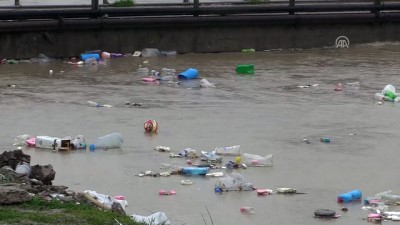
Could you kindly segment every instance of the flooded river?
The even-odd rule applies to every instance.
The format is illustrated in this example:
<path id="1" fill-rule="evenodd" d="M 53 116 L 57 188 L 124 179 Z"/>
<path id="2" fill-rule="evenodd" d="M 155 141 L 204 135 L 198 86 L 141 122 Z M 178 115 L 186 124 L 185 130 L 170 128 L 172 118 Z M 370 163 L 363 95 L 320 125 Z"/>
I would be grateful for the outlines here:
<path id="1" fill-rule="evenodd" d="M 56 172 L 54 184 L 67 186 L 76 191 L 91 190 L 110 195 L 124 195 L 129 204 L 127 214 L 148 215 L 152 212 L 164 211 L 173 224 L 206 224 L 211 224 L 208 209 L 214 224 L 248 224 L 295 225 L 332 224 L 355 225 L 368 223 L 365 219 L 368 212 L 361 209 L 363 203 L 340 204 L 336 202 L 337 195 L 355 189 L 361 189 L 364 198 L 389 189 L 400 194 L 398 174 L 400 168 L 398 142 L 400 135 L 399 104 L 387 102 L 379 106 L 373 95 L 388 84 L 400 87 L 400 43 L 379 43 L 340 49 L 289 50 L 248 53 L 192 54 L 153 58 L 126 57 L 113 59 L 102 65 L 73 66 L 62 60 L 46 63 L 0 64 L 0 114 L 1 118 L 0 147 L 1 151 L 12 150 L 14 137 L 21 134 L 47 135 L 59 137 L 83 135 L 89 145 L 98 137 L 113 132 L 121 132 L 125 138 L 121 149 L 99 150 L 80 150 L 68 153 L 61 153 L 25 147 L 24 153 L 31 155 L 31 164 L 53 165 Z M 201 151 L 210 151 L 219 146 L 239 145 L 243 152 L 265 155 L 274 153 L 274 163 L 272 167 L 242 169 L 237 171 L 249 182 L 260 188 L 292 187 L 307 194 L 258 196 L 253 192 L 239 192 L 215 193 L 214 188 L 217 178 L 172 176 L 168 177 L 141 177 L 135 176 L 145 170 L 159 171 L 162 163 L 180 166 L 186 166 L 186 159 L 170 158 L 168 154 L 152 150 L 158 145 L 170 146 L 175 154 L 188 147 Z M 216 84 L 216 88 L 198 88 L 198 81 L 187 81 L 179 85 L 153 85 L 142 82 L 144 75 L 136 72 L 140 66 L 152 69 L 173 68 L 180 72 L 190 67 L 198 69 L 200 76 Z M 313 217 L 313 212 L 321 207 L 335 210 L 343 216 L 333 221 L 320 220 Z M 336 83 L 360 82 L 360 91 L 352 94 L 333 90 Z M 143 124 L 148 118 L 159 122 L 159 132 L 151 136 L 144 133 Z M 255 75 L 239 75 L 234 72 L 237 64 L 254 64 Z M 238 209 L 243 206 L 253 206 L 256 212 L 253 216 L 242 215 Z M 88 105 L 87 100 L 115 106 L 110 108 L 96 108 Z M 159 189 L 176 190 L 176 196 L 158 196 Z M 195 184 L 182 186 L 181 179 L 191 179 Z M 125 102 L 143 103 L 142 107 L 129 107 Z M 320 143 L 320 137 L 330 137 L 331 143 Z M 308 88 L 297 87 L 308 84 L 319 84 Z M 347 207 L 349 212 L 340 212 L 341 207 Z M 235 158 L 224 157 L 224 163 Z M 303 142 L 304 137 L 310 140 L 309 144 Z"/>

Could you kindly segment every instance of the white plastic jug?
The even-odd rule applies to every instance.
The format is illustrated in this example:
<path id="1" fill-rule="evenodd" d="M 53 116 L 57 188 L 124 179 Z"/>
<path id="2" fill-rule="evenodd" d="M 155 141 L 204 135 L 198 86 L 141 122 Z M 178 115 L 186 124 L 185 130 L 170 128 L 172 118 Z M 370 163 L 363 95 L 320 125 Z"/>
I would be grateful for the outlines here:
<path id="1" fill-rule="evenodd" d="M 46 136 L 37 136 L 36 139 L 36 143 L 35 143 L 37 148 L 50 149 L 56 150 L 60 148 L 61 146 L 61 139 L 56 137 Z"/>

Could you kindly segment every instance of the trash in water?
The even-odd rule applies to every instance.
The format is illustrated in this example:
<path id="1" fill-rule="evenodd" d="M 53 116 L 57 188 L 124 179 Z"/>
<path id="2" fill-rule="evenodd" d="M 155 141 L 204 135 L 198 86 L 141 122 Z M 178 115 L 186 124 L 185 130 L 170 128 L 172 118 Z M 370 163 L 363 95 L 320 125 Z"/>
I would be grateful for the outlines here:
<path id="1" fill-rule="evenodd" d="M 270 189 L 257 189 L 256 192 L 257 190 L 257 195 L 264 195 L 262 196 L 266 195 L 270 195 L 274 193 L 274 191 Z"/>
<path id="2" fill-rule="evenodd" d="M 312 143 L 308 140 L 310 139 L 305 138 L 304 137 L 302 141 L 308 144 Z"/>
<path id="3" fill-rule="evenodd" d="M 159 195 L 176 195 L 176 191 L 172 190 L 169 191 L 161 190 L 159 191 Z"/>
<path id="4" fill-rule="evenodd" d="M 90 59 L 95 59 L 93 60 L 99 61 L 100 59 L 100 55 L 97 53 L 84 53 L 80 54 L 80 59 L 85 62 L 86 61 Z"/>
<path id="5" fill-rule="evenodd" d="M 190 68 L 185 71 L 180 73 L 179 75 L 178 73 L 178 77 L 181 79 L 193 79 L 197 78 L 198 74 L 198 70 L 193 68 Z"/>
<path id="6" fill-rule="evenodd" d="M 241 155 L 240 146 L 241 145 L 233 145 L 235 146 L 218 147 L 215 148 L 215 153 L 219 155 L 239 156 Z"/>
<path id="7" fill-rule="evenodd" d="M 208 172 L 209 171 L 209 167 L 183 167 L 182 169 L 182 173 L 186 175 L 206 175 Z"/>
<path id="8" fill-rule="evenodd" d="M 335 218 L 339 217 L 336 213 L 336 211 L 328 209 L 319 209 L 315 211 L 314 212 L 315 217 L 320 218 Z"/>
<path id="9" fill-rule="evenodd" d="M 318 85 L 319 84 L 314 84 L 310 85 L 312 84 L 308 84 L 306 85 L 302 85 L 296 86 L 300 88 L 304 88 L 317 87 Z"/>
<path id="10" fill-rule="evenodd" d="M 242 158 L 242 160 L 246 165 L 256 167 L 261 167 L 272 166 L 273 164 L 273 154 L 266 155 L 265 157 L 253 154 L 245 153 L 243 153 Z"/>
<path id="11" fill-rule="evenodd" d="M 399 102 L 400 100 L 400 94 L 395 92 L 397 91 L 396 90 L 394 86 L 390 84 L 387 84 L 381 92 L 382 93 L 377 93 L 375 94 L 375 98 L 382 101 L 397 102 Z"/>
<path id="12" fill-rule="evenodd" d="M 185 185 L 191 185 L 194 183 L 190 180 L 182 180 L 181 179 L 180 184 Z"/>
<path id="13" fill-rule="evenodd" d="M 246 49 L 242 49 L 241 52 L 244 53 L 251 53 L 256 52 L 256 50 L 252 48 L 248 48 Z"/>
<path id="14" fill-rule="evenodd" d="M 154 150 L 161 152 L 170 152 L 171 150 L 171 148 L 167 146 L 163 146 L 159 145 L 160 146 L 156 146 Z"/>
<path id="15" fill-rule="evenodd" d="M 158 123 L 154 120 L 147 120 L 144 124 L 144 128 L 145 132 L 150 133 L 157 133 L 158 127 Z"/>
<path id="16" fill-rule="evenodd" d="M 230 191 L 250 191 L 255 190 L 254 186 L 250 183 L 244 180 L 244 178 L 241 174 L 237 173 L 231 173 L 224 177 L 218 179 L 218 180 L 215 185 L 215 190 L 217 190 L 221 192 Z"/>
<path id="17" fill-rule="evenodd" d="M 95 143 L 90 145 L 90 150 L 92 151 L 96 149 L 103 149 L 107 150 L 108 149 L 119 148 L 122 146 L 123 142 L 123 137 L 121 133 L 110 133 L 112 134 L 107 134 L 107 135 L 96 138 Z"/>
<path id="18" fill-rule="evenodd" d="M 246 207 L 241 207 L 240 210 L 241 213 L 250 215 L 254 215 L 255 213 L 255 209 L 252 207 L 244 206 Z"/>
<path id="19" fill-rule="evenodd" d="M 360 200 L 362 196 L 362 192 L 359 190 L 354 190 L 349 192 L 341 194 L 338 196 L 337 201 L 340 203 L 345 202 L 343 203 L 350 202 L 356 200 Z"/>
<path id="20" fill-rule="evenodd" d="M 206 176 L 209 177 L 223 177 L 224 175 L 224 173 L 222 172 L 215 172 L 211 173 L 207 173 Z"/>
<path id="21" fill-rule="evenodd" d="M 326 143 L 330 143 L 331 141 L 332 140 L 328 137 L 321 137 L 320 141 L 321 139 L 321 142 Z"/>
<path id="22" fill-rule="evenodd" d="M 334 91 L 342 91 L 343 89 L 343 84 L 341 83 L 337 83 L 339 84 L 336 84 Z"/>
<path id="23" fill-rule="evenodd" d="M 131 219 L 135 221 L 135 222 L 148 224 L 149 225 L 169 225 L 171 224 L 166 215 L 164 212 L 157 212 L 155 213 L 154 213 L 149 216 L 142 216 L 134 214 L 130 215 Z"/>
<path id="24" fill-rule="evenodd" d="M 21 134 L 23 135 L 18 135 L 14 140 L 13 146 L 14 145 L 15 146 L 22 146 L 26 145 L 26 140 L 30 139 L 32 137 L 28 134 Z"/>
<path id="25" fill-rule="evenodd" d="M 215 84 L 214 83 L 210 83 L 207 79 L 201 79 L 200 82 L 200 87 L 207 88 L 215 88 Z"/>
<path id="26" fill-rule="evenodd" d="M 293 188 L 281 187 L 283 188 L 278 188 L 276 189 L 276 193 L 281 194 L 296 194 L 297 192 L 297 190 Z"/>
<path id="27" fill-rule="evenodd" d="M 140 57 L 142 53 L 140 52 L 142 51 L 135 51 L 132 56 L 136 57 Z"/>
<path id="28" fill-rule="evenodd" d="M 92 101 L 87 101 L 87 102 L 90 106 L 99 108 L 100 107 L 105 107 L 109 108 L 113 107 L 112 105 L 104 104 L 100 104 L 96 102 Z"/>
<path id="29" fill-rule="evenodd" d="M 347 82 L 344 87 L 345 93 L 345 94 L 350 95 L 358 95 L 360 90 L 360 83 L 358 82 Z"/>
<path id="30" fill-rule="evenodd" d="M 368 213 L 367 220 L 369 222 L 371 222 L 376 223 L 381 221 L 382 219 L 382 218 L 381 214 L 375 213 L 370 213 L 369 215 Z"/>
<path id="31" fill-rule="evenodd" d="M 136 107 L 140 107 L 144 104 L 141 103 L 129 102 L 125 102 L 125 105 Z"/>
<path id="32" fill-rule="evenodd" d="M 146 82 L 153 83 L 154 83 L 158 81 L 154 78 L 148 77 L 143 78 L 141 79 Z"/>
<path id="33" fill-rule="evenodd" d="M 186 148 L 184 149 L 177 154 L 181 156 L 181 157 L 196 158 L 198 157 L 197 151 L 194 149 L 188 148 Z"/>
<path id="34" fill-rule="evenodd" d="M 233 169 L 237 169 L 241 168 L 243 169 L 247 169 L 247 168 L 246 164 L 243 164 L 231 161 L 229 161 L 225 164 L 225 168 L 228 169 L 232 170 Z"/>
<path id="35" fill-rule="evenodd" d="M 254 65 L 252 64 L 238 64 L 236 68 L 236 72 L 240 74 L 254 74 Z"/>
<path id="36" fill-rule="evenodd" d="M 208 152 L 202 151 L 201 154 L 201 160 L 209 162 L 218 163 L 222 163 L 222 157 L 216 154 L 214 153 L 216 152 Z"/>
<path id="37" fill-rule="evenodd" d="M 171 175 L 171 173 L 169 172 L 160 172 L 159 175 L 165 177 L 167 177 Z"/>

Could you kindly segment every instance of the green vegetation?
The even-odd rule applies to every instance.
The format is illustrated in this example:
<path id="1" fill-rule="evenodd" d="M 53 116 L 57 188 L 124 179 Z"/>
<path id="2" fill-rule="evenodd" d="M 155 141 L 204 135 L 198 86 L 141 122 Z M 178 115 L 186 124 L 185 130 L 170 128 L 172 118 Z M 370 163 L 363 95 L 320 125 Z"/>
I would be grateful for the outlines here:
<path id="1" fill-rule="evenodd" d="M 129 7 L 134 6 L 135 3 L 134 0 L 117 0 L 112 4 L 111 4 L 112 6 L 119 7 Z"/>
<path id="2" fill-rule="evenodd" d="M 109 211 L 103 211 L 87 204 L 78 204 L 74 202 L 65 203 L 55 200 L 50 201 L 40 200 L 35 197 L 32 201 L 19 205 L 3 206 L 5 205 L 0 206 L 0 224 L 14 224 L 25 225 L 48 224 L 69 225 L 73 224 L 96 225 L 119 225 L 119 223 L 126 225 L 142 225 L 144 224 L 134 222 L 130 217 Z"/>

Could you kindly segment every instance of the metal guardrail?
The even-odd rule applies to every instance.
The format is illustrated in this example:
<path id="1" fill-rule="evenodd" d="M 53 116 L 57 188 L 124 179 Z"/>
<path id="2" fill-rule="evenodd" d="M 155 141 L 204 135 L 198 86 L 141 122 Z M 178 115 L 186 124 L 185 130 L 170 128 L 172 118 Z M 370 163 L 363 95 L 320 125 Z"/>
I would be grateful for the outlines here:
<path id="1" fill-rule="evenodd" d="M 170 6 L 154 6 L 112 7 L 95 4 L 97 0 L 92 0 L 94 4 L 82 7 L 74 8 L 69 8 L 65 6 L 61 8 L 23 8 L 25 7 L 6 9 L 0 7 L 0 20 L 18 20 L 41 19 L 79 18 L 98 18 L 158 16 L 185 16 L 238 15 L 261 14 L 295 14 L 316 13 L 370 12 L 374 13 L 379 12 L 400 12 L 400 2 L 392 2 L 383 4 L 380 0 L 374 0 L 374 2 L 339 2 L 317 3 L 313 2 L 307 3 L 302 2 L 296 5 L 294 0 L 289 0 L 289 2 L 278 4 L 256 4 L 220 6 L 202 5 L 196 0 L 194 5 Z"/>

